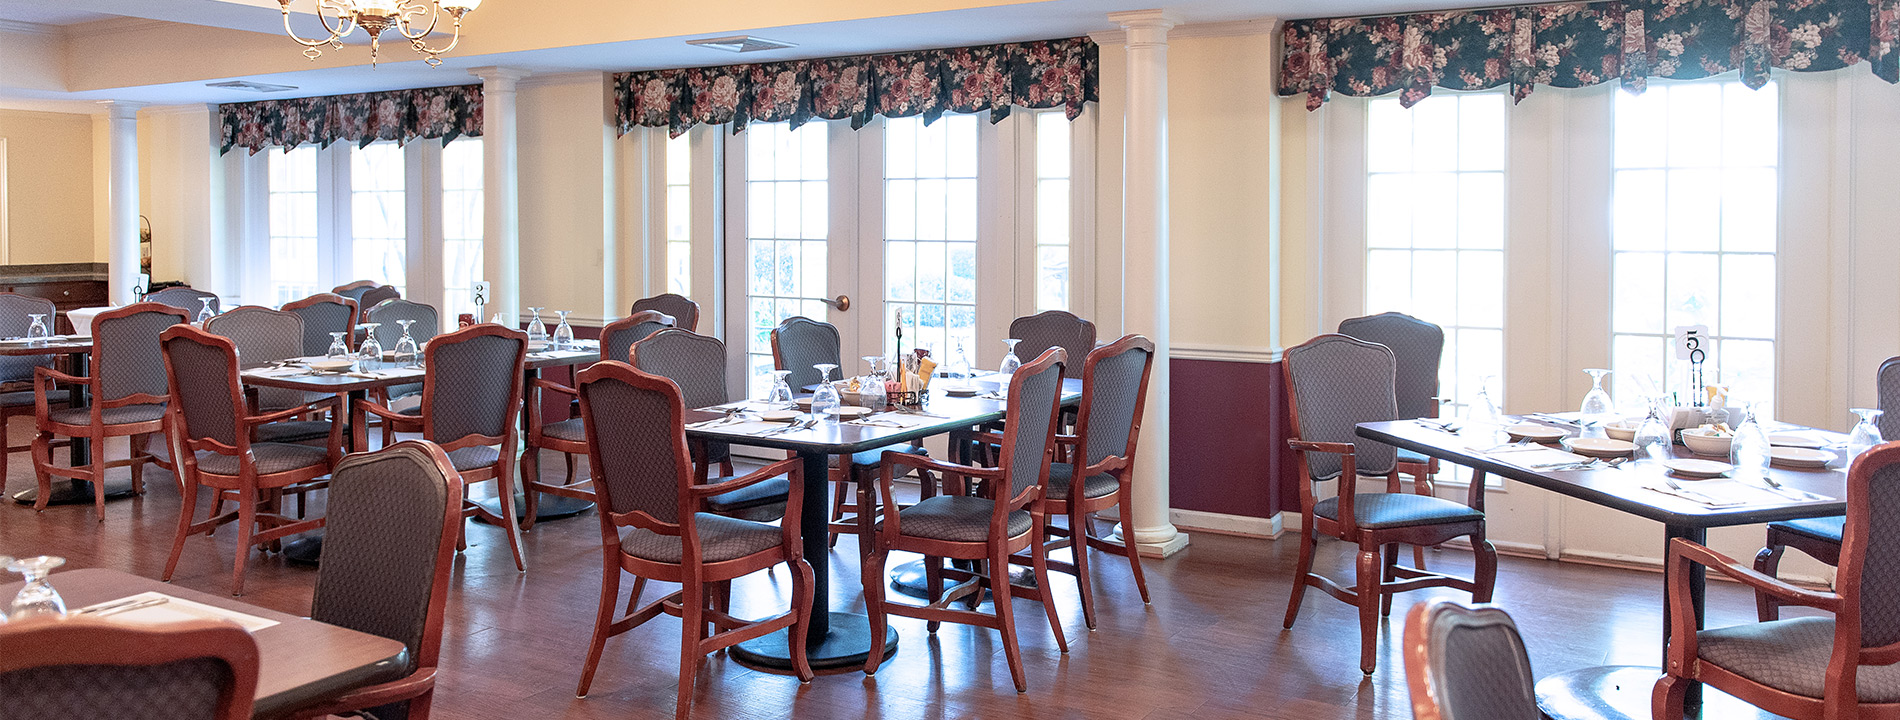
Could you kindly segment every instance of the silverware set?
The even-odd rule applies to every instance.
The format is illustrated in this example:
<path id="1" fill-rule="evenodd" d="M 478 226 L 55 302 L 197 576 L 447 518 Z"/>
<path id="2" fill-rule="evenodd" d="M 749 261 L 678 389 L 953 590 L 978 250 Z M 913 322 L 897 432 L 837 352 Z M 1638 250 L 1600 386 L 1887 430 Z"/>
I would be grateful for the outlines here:
<path id="1" fill-rule="evenodd" d="M 802 420 L 788 424 L 783 427 L 769 429 L 751 434 L 757 437 L 764 437 L 777 435 L 799 430 L 811 429 L 819 422 L 818 416 L 814 415 Z"/>

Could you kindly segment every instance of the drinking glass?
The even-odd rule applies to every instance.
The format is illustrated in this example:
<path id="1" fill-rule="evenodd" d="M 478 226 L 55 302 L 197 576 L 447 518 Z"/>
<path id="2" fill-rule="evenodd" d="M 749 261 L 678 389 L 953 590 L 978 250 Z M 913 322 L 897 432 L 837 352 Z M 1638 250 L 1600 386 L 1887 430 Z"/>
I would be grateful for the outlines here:
<path id="1" fill-rule="evenodd" d="M 557 310 L 556 312 L 559 317 L 559 322 L 552 336 L 553 350 L 566 350 L 571 349 L 575 341 L 574 332 L 568 320 L 571 311 L 565 310 Z"/>
<path id="2" fill-rule="evenodd" d="M 395 321 L 402 327 L 402 334 L 394 350 L 393 359 L 397 368 L 410 368 L 415 367 L 419 352 L 418 346 L 411 334 L 411 325 L 416 321 L 412 319 L 402 319 Z"/>
<path id="3" fill-rule="evenodd" d="M 1611 371 L 1607 369 L 1584 369 L 1591 376 L 1593 387 L 1584 397 L 1579 411 L 1587 419 L 1613 414 L 1615 410 L 1614 402 L 1611 397 L 1603 388 L 1602 381 Z"/>
<path id="4" fill-rule="evenodd" d="M 1015 348 L 1022 340 L 1012 338 L 1003 340 L 1009 348 L 1002 361 L 999 372 L 1005 375 L 1013 374 L 1023 364 L 1020 358 L 1015 352 Z"/>
<path id="5" fill-rule="evenodd" d="M 770 407 L 781 408 L 795 408 L 796 404 L 787 380 L 790 374 L 790 370 L 771 370 L 773 379 L 766 398 L 764 402 Z"/>
<path id="6" fill-rule="evenodd" d="M 325 357 L 330 358 L 344 358 L 350 355 L 346 339 L 347 332 L 331 332 L 332 342 L 326 351 Z"/>
<path id="7" fill-rule="evenodd" d="M 1745 400 L 1742 404 L 1742 421 L 1735 429 L 1731 442 L 1730 461 L 1737 468 L 1736 475 L 1761 477 L 1766 472 L 1770 461 L 1771 444 L 1756 417 L 1756 402 Z"/>
<path id="8" fill-rule="evenodd" d="M 814 393 L 811 405 L 811 413 L 834 422 L 839 418 L 835 413 L 827 413 L 826 410 L 839 408 L 842 404 L 841 399 L 836 389 L 829 380 L 830 372 L 838 367 L 836 364 L 823 363 L 812 366 L 821 373 L 821 380 Z"/>
<path id="9" fill-rule="evenodd" d="M 548 335 L 546 327 L 540 316 L 541 307 L 530 308 L 532 316 L 531 320 L 526 329 L 529 343 L 547 343 Z"/>
<path id="10" fill-rule="evenodd" d="M 361 326 L 366 329 L 365 338 L 359 349 L 359 359 L 362 370 L 367 371 L 378 369 L 381 363 L 383 351 L 376 337 L 376 331 L 382 323 L 366 323 Z"/>
<path id="11" fill-rule="evenodd" d="M 202 307 L 196 317 L 197 324 L 201 326 L 216 314 L 212 309 L 213 298 L 201 298 Z"/>
<path id="12" fill-rule="evenodd" d="M 959 337 L 954 340 L 952 356 L 948 359 L 948 366 L 945 370 L 946 376 L 958 378 L 958 387 L 968 387 L 971 371 L 964 345 L 963 338 Z"/>
<path id="13" fill-rule="evenodd" d="M 1864 452 L 1885 442 L 1876 424 L 1877 419 L 1883 414 L 1880 409 L 1855 408 L 1850 410 L 1861 418 L 1850 433 L 1845 446 L 1845 465 L 1849 465 Z"/>
<path id="14" fill-rule="evenodd" d="M 9 613 L 11 619 L 18 620 L 28 616 L 43 615 L 62 616 L 66 614 L 66 604 L 47 579 L 51 571 L 65 563 L 65 558 L 50 556 L 15 559 L 6 565 L 7 570 L 23 574 L 26 584 L 13 599 Z"/>
<path id="15" fill-rule="evenodd" d="M 1659 462 L 1672 458 L 1670 426 L 1661 419 L 1662 408 L 1667 401 L 1662 395 L 1647 398 L 1648 411 L 1646 416 L 1634 434 L 1633 443 L 1636 447 L 1636 458 Z"/>
<path id="16" fill-rule="evenodd" d="M 1471 403 L 1467 406 L 1465 420 L 1468 425 L 1500 425 L 1500 411 L 1496 403 L 1490 396 L 1489 389 L 1495 376 L 1486 375 L 1480 378 L 1477 391 Z"/>
<path id="17" fill-rule="evenodd" d="M 26 336 L 30 344 L 35 345 L 45 344 L 50 336 L 48 327 L 45 322 L 46 314 L 30 314 L 31 323 Z"/>

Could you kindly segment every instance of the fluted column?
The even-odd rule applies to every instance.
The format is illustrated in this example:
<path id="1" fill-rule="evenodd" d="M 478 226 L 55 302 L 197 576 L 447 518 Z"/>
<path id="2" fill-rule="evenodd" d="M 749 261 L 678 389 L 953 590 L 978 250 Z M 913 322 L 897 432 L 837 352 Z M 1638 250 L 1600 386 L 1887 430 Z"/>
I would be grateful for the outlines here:
<path id="1" fill-rule="evenodd" d="M 531 73 L 525 70 L 497 67 L 472 68 L 469 72 L 483 80 L 484 219 L 483 238 L 484 279 L 491 283 L 490 305 L 484 310 L 489 314 L 504 312 L 509 323 L 518 323 L 521 308 L 520 289 L 519 211 L 517 173 L 517 123 L 516 118 L 517 82 Z"/>
<path id="2" fill-rule="evenodd" d="M 107 189 L 108 227 L 108 283 L 109 303 L 116 306 L 136 302 L 135 287 L 140 272 L 139 207 L 139 182 L 137 112 L 141 104 L 117 101 L 103 103 L 107 107 L 109 168 Z"/>
<path id="3" fill-rule="evenodd" d="M 1132 536 L 1144 555 L 1167 556 L 1187 545 L 1188 537 L 1173 526 L 1169 516 L 1169 282 L 1167 101 L 1167 35 L 1179 21 L 1165 10 L 1143 10 L 1108 14 L 1126 32 L 1126 104 L 1123 127 L 1123 325 L 1126 332 L 1143 334 L 1155 343 L 1157 350 L 1148 391 L 1135 468 L 1135 484 L 1128 514 L 1118 531 L 1124 538 Z"/>

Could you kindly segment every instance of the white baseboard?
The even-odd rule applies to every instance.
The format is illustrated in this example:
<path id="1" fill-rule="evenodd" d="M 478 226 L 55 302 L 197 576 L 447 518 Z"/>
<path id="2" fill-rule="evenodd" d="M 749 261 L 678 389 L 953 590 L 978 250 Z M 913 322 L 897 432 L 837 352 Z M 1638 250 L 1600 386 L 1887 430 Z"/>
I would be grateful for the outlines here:
<path id="1" fill-rule="evenodd" d="M 1277 513 L 1267 518 L 1178 509 L 1169 509 L 1170 522 L 1178 528 L 1247 537 L 1271 539 L 1279 537 L 1284 531 L 1282 524 L 1282 513 Z"/>

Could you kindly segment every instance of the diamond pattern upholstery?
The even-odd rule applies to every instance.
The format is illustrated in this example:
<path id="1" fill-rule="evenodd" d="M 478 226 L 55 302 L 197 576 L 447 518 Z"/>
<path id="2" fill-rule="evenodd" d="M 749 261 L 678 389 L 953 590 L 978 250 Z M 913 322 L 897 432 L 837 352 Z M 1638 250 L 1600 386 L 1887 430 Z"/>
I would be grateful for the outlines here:
<path id="1" fill-rule="evenodd" d="M 987 541 L 991 516 L 996 504 L 989 499 L 967 496 L 941 495 L 922 500 L 908 508 L 899 511 L 899 528 L 901 535 L 936 540 L 978 543 Z M 1009 513 L 1006 519 L 1006 530 L 1011 538 L 1031 531 L 1032 518 L 1026 510 L 1016 510 Z"/>
<path id="2" fill-rule="evenodd" d="M 256 426 L 254 440 L 258 442 L 286 442 L 293 443 L 328 438 L 331 424 L 329 421 L 283 421 Z"/>
<path id="3" fill-rule="evenodd" d="M 182 286 L 175 286 L 155 291 L 146 295 L 143 301 L 158 303 L 185 310 L 190 318 L 196 318 L 204 306 L 202 300 L 207 298 L 211 300 L 210 307 L 214 314 L 221 312 L 220 299 L 216 294 Z"/>
<path id="4" fill-rule="evenodd" d="M 235 445 L 239 417 L 244 411 L 234 400 L 232 389 L 234 357 L 226 348 L 203 341 L 188 333 L 164 341 L 163 350 L 169 360 L 179 396 L 176 400 L 184 416 L 186 436 L 192 439 L 210 439 L 228 445 Z"/>
<path id="5" fill-rule="evenodd" d="M 548 438 L 571 442 L 586 442 L 585 427 L 582 419 L 577 418 L 544 425 L 541 433 Z"/>
<path id="6" fill-rule="evenodd" d="M 37 720 L 156 720 L 211 719 L 217 717 L 222 689 L 234 682 L 232 670 L 222 659 L 196 658 L 157 665 L 72 665 L 35 667 L 0 674 L 0 691 L 9 717 L 30 718 Z"/>
<path id="7" fill-rule="evenodd" d="M 630 352 L 632 345 L 672 325 L 652 319 L 638 319 L 631 317 L 611 323 L 602 329 L 600 341 L 604 359 L 630 363 Z"/>
<path id="8" fill-rule="evenodd" d="M 312 297 L 331 298 L 287 310 L 298 315 L 303 323 L 303 341 L 301 355 L 306 356 L 320 356 L 326 353 L 332 341 L 331 332 L 350 332 L 354 324 L 354 311 L 350 305 L 340 301 L 343 296 L 324 293 Z"/>
<path id="9" fill-rule="evenodd" d="M 31 390 L 0 393 L 0 407 L 22 407 L 33 406 L 36 398 Z"/>
<path id="10" fill-rule="evenodd" d="M 459 473 L 492 466 L 498 463 L 500 459 L 500 452 L 497 446 L 474 446 L 446 452 L 453 466 Z"/>
<path id="11" fill-rule="evenodd" d="M 400 298 L 400 293 L 393 286 L 383 285 L 377 287 L 365 289 L 357 299 L 359 304 L 359 312 L 366 314 L 373 308 L 385 301 Z"/>
<path id="12" fill-rule="evenodd" d="M 1087 389 L 1090 395 L 1087 431 L 1086 465 L 1097 463 L 1109 457 L 1126 454 L 1135 420 L 1136 408 L 1140 401 L 1141 379 L 1151 359 L 1151 352 L 1139 347 L 1131 347 L 1116 355 L 1097 360 Z M 1074 359 L 1087 357 L 1071 355 L 1070 364 L 1083 365 L 1083 361 Z"/>
<path id="13" fill-rule="evenodd" d="M 1900 642 L 1900 464 L 1889 464 L 1874 469 L 1869 484 L 1869 527 L 1862 557 L 1860 585 L 1858 589 L 1862 645 L 1872 647 Z"/>
<path id="14" fill-rule="evenodd" d="M 1698 655 L 1701 659 L 1767 686 L 1806 697 L 1821 698 L 1834 641 L 1835 623 L 1832 618 L 1807 617 L 1706 630 L 1697 633 Z M 1900 665 L 1861 665 L 1856 672 L 1860 701 L 1878 703 L 1900 702 Z"/>
<path id="15" fill-rule="evenodd" d="M 675 321 L 675 326 L 690 331 L 696 331 L 699 308 L 697 303 L 678 294 L 668 293 L 637 300 L 631 306 L 630 314 L 648 310 L 657 311 L 673 317 Z"/>
<path id="16" fill-rule="evenodd" d="M 769 479 L 741 489 L 712 496 L 706 499 L 707 507 L 713 512 L 725 514 L 784 505 L 787 501 L 790 490 L 789 479 L 782 477 Z"/>
<path id="17" fill-rule="evenodd" d="M 104 409 L 101 414 L 105 425 L 118 425 L 153 421 L 163 416 L 164 404 L 136 404 Z M 79 408 L 55 409 L 48 412 L 48 419 L 56 423 L 72 425 L 86 425 L 91 422 L 90 417 L 91 410 L 88 406 Z"/>
<path id="18" fill-rule="evenodd" d="M 1008 448 L 1001 462 L 1007 472 L 1010 483 L 1010 496 L 1015 496 L 1042 480 L 1044 468 L 1049 464 L 1048 445 L 1052 428 L 1056 420 L 1056 400 L 1061 388 L 1064 363 L 1058 362 L 1032 374 L 1025 370 L 1019 370 L 1011 381 L 1013 385 L 1009 393 L 1006 423 L 1015 433 L 1013 447 Z"/>
<path id="19" fill-rule="evenodd" d="M 121 399 L 135 394 L 166 395 L 167 379 L 158 339 L 165 329 L 182 320 L 171 313 L 146 310 L 119 317 L 104 315 L 94 320 L 95 344 L 92 353 L 92 372 L 95 379 L 95 397 L 106 401 Z"/>
<path id="20" fill-rule="evenodd" d="M 363 280 L 334 288 L 332 292 L 341 296 L 358 301 L 360 307 L 360 302 L 366 293 L 378 286 L 371 281 Z"/>
<path id="21" fill-rule="evenodd" d="M 594 453 L 597 464 L 594 483 L 599 501 L 610 513 L 643 512 L 662 522 L 677 523 L 680 516 L 681 477 L 691 477 L 690 460 L 677 454 L 684 432 L 683 427 L 669 427 L 670 408 L 677 400 L 659 392 L 640 389 L 617 379 L 601 379 L 577 388 L 584 398 L 583 409 L 596 434 Z"/>
<path id="22" fill-rule="evenodd" d="M 471 435 L 501 437 L 515 421 L 518 408 L 508 404 L 514 388 L 522 382 L 516 370 L 519 360 L 526 352 L 525 336 L 474 335 L 431 343 L 428 372 L 424 382 L 447 390 L 433 393 L 433 405 L 425 411 L 432 426 L 430 440 L 439 443 L 449 443 Z"/>
<path id="23" fill-rule="evenodd" d="M 789 371 L 787 381 L 795 394 L 805 387 L 818 383 L 821 379 L 814 365 L 827 364 L 841 365 L 841 342 L 839 332 L 835 326 L 803 317 L 793 317 L 785 320 L 772 331 L 775 365 L 777 369 Z"/>
<path id="24" fill-rule="evenodd" d="M 1538 709 L 1534 693 L 1534 678 L 1521 636 L 1508 618 L 1501 623 L 1460 624 L 1445 628 L 1442 635 L 1437 628 L 1433 628 L 1430 664 L 1433 674 L 1429 679 L 1437 690 L 1436 697 L 1443 720 L 1534 720 L 1544 717 Z"/>
<path id="25" fill-rule="evenodd" d="M 638 348 L 632 348 L 630 364 L 642 371 L 668 378 L 679 387 L 684 407 L 696 408 L 725 403 L 729 400 L 725 369 L 726 355 L 724 343 L 716 338 L 699 335 L 683 329 L 664 329 L 636 342 Z M 707 441 L 707 462 L 721 462 L 730 456 L 729 442 Z"/>
<path id="26" fill-rule="evenodd" d="M 1073 481 L 1074 465 L 1067 463 L 1052 463 L 1050 467 L 1049 485 L 1047 489 L 1047 495 L 1051 500 L 1069 500 Z M 1098 473 L 1085 479 L 1083 485 L 1083 498 L 1096 498 L 1105 497 L 1114 493 L 1119 489 L 1119 482 L 1113 477 L 1107 474 Z"/>
<path id="27" fill-rule="evenodd" d="M 1385 346 L 1394 354 L 1397 369 L 1395 384 L 1398 418 L 1405 419 L 1431 416 L 1434 409 L 1445 335 L 1439 326 L 1402 313 L 1388 312 L 1377 315 L 1347 319 L 1340 323 L 1338 333 Z"/>
<path id="28" fill-rule="evenodd" d="M 49 333 L 53 331 L 56 309 L 52 300 L 14 293 L 0 292 L 0 338 L 25 337 L 32 323 L 31 314 L 42 314 Z M 53 356 L 9 356 L 0 358 L 0 383 L 31 381 L 35 367 L 52 367 Z"/>
<path id="29" fill-rule="evenodd" d="M 214 317 L 206 323 L 205 330 L 231 339 L 237 348 L 240 363 L 262 363 L 303 356 L 304 334 L 302 318 L 295 314 L 256 306 L 243 306 Z M 265 411 L 290 408 L 318 399 L 323 395 L 280 388 L 258 388 L 258 406 Z"/>
<path id="30" fill-rule="evenodd" d="M 1900 440 L 1900 356 L 1884 361 L 1877 372 L 1877 388 L 1879 399 L 1879 408 L 1884 412 L 1876 422 L 1884 440 L 1891 441 Z"/>
<path id="31" fill-rule="evenodd" d="M 1097 327 L 1091 322 L 1066 311 L 1050 310 L 1030 316 L 1015 318 L 1009 328 L 1009 337 L 1020 340 L 1015 349 L 1016 355 L 1026 363 L 1052 347 L 1062 347 L 1067 351 L 1071 367 L 1065 370 L 1065 376 L 1073 378 L 1081 377 L 1084 370 L 1082 360 L 1096 347 Z"/>
<path id="32" fill-rule="evenodd" d="M 1845 516 L 1831 516 L 1833 517 L 1809 518 L 1771 523 L 1769 527 L 1835 543 L 1841 543 Z"/>
<path id="33" fill-rule="evenodd" d="M 735 559 L 778 547 L 782 538 L 779 528 L 768 524 L 698 512 L 693 519 L 700 545 L 702 562 L 712 563 Z M 655 562 L 679 564 L 683 561 L 683 544 L 679 536 L 663 535 L 643 528 L 629 527 L 621 531 L 621 549 L 631 556 Z"/>
<path id="34" fill-rule="evenodd" d="M 1398 493 L 1361 493 L 1355 495 L 1353 511 L 1358 527 L 1373 529 L 1454 523 L 1484 519 L 1483 513 L 1460 503 L 1435 497 Z M 1318 517 L 1338 521 L 1338 497 L 1329 497 L 1315 502 L 1314 512 Z"/>
<path id="35" fill-rule="evenodd" d="M 433 306 L 398 298 L 380 304 L 366 311 L 364 323 L 379 323 L 375 333 L 378 343 L 385 351 L 393 351 L 402 336 L 402 329 L 397 321 L 413 320 L 410 330 L 410 336 L 419 346 L 440 333 L 439 314 Z"/>
<path id="36" fill-rule="evenodd" d="M 251 447 L 259 475 L 266 475 L 312 467 L 327 462 L 328 454 L 325 448 L 302 445 L 278 443 L 253 443 Z M 238 476 L 241 464 L 239 456 L 221 454 L 209 451 L 198 451 L 197 456 L 199 471 L 208 474 L 226 476 Z"/>
<path id="37" fill-rule="evenodd" d="M 1394 383 L 1397 362 L 1389 348 L 1341 335 L 1325 335 L 1286 351 L 1284 358 L 1296 404 L 1299 439 L 1310 441 L 1354 444 L 1357 470 L 1364 475 L 1383 475 L 1393 470 L 1397 454 L 1392 446 L 1356 436 L 1356 423 L 1398 419 Z M 1335 478 L 1342 469 L 1341 459 L 1335 454 L 1314 452 L 1304 454 L 1314 481 Z"/>

